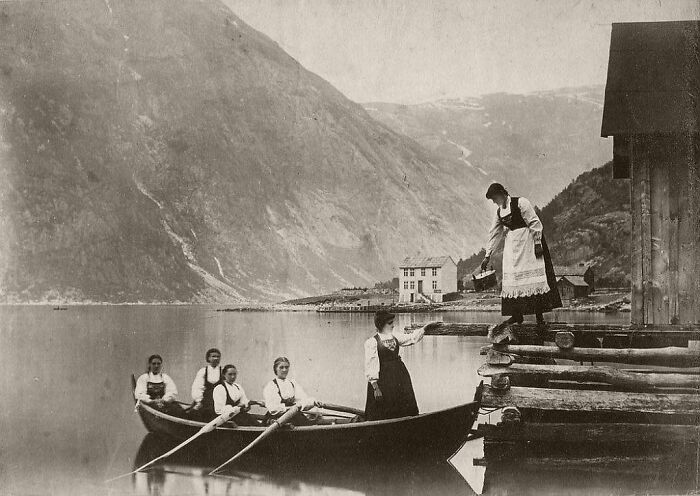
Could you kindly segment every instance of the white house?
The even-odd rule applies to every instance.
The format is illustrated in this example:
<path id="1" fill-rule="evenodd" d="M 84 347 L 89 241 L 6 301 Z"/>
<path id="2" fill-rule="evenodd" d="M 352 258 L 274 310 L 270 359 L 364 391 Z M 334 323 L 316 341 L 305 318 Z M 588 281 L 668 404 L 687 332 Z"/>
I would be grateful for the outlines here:
<path id="1" fill-rule="evenodd" d="M 445 294 L 457 291 L 457 265 L 450 256 L 442 256 L 438 257 L 407 257 L 399 266 L 399 303 L 416 302 L 442 302 Z"/>

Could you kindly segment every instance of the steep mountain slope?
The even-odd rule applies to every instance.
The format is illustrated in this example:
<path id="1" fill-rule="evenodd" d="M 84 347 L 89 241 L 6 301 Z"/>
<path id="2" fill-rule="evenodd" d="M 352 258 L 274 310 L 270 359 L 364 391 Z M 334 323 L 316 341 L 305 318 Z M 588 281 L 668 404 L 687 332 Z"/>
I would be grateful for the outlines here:
<path id="1" fill-rule="evenodd" d="M 396 131 L 406 134 L 443 157 L 461 160 L 465 165 L 482 174 L 490 181 L 500 182 L 539 205 L 543 205 L 580 173 L 607 161 L 611 155 L 611 142 L 600 138 L 600 124 L 602 116 L 603 87 L 585 87 L 543 92 L 527 95 L 493 94 L 478 98 L 450 99 L 414 105 L 370 103 L 364 105 L 371 115 Z"/>
<path id="2" fill-rule="evenodd" d="M 487 179 L 463 163 L 430 153 L 415 142 L 384 127 L 322 79 L 304 69 L 268 38 L 252 29 L 216 0 L 72 0 L 57 2 L 0 2 L 0 221 L 4 236 L 0 248 L 0 291 L 4 300 L 23 301 L 56 298 L 102 301 L 242 301 L 250 299 L 275 299 L 322 292 L 346 285 L 364 285 L 390 277 L 393 263 L 412 253 L 460 255 L 482 243 L 471 234 L 485 231 L 483 192 Z"/>
<path id="3" fill-rule="evenodd" d="M 581 262 L 595 263 L 596 285 L 605 286 L 627 287 L 630 283 L 630 243 L 631 225 L 629 180 L 612 179 L 612 162 L 580 175 L 541 210 L 540 216 L 545 226 L 551 253 L 555 264 L 570 265 Z"/>

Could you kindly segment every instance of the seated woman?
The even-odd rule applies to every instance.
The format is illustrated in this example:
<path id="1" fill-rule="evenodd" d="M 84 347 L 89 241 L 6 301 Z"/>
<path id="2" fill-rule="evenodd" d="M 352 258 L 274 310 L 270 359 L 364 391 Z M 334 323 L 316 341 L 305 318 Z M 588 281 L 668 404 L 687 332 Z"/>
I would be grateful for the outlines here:
<path id="1" fill-rule="evenodd" d="M 221 365 L 220 367 L 221 354 L 220 350 L 216 348 L 212 348 L 206 351 L 205 358 L 207 364 L 196 373 L 191 389 L 191 395 L 194 403 L 189 415 L 194 419 L 206 421 L 215 417 L 213 399 L 212 395 L 214 387 L 220 383 L 222 375 Z"/>
<path id="2" fill-rule="evenodd" d="M 222 381 L 214 387 L 213 393 L 214 411 L 217 416 L 232 411 L 239 411 L 229 420 L 241 426 L 257 426 L 261 424 L 247 412 L 250 410 L 249 401 L 242 387 L 235 382 L 237 375 L 237 370 L 234 365 L 230 364 L 224 366 L 221 373 L 222 377 Z"/>
<path id="3" fill-rule="evenodd" d="M 271 418 L 278 418 L 294 405 L 301 405 L 303 411 L 308 411 L 320 404 L 313 398 L 308 396 L 299 384 L 287 377 L 290 369 L 290 362 L 288 358 L 284 357 L 280 357 L 274 360 L 273 368 L 276 378 L 269 382 L 264 388 L 263 393 L 265 404 Z M 303 413 L 299 412 L 292 420 L 291 423 L 298 426 L 311 425 L 315 423 L 306 417 Z"/>
<path id="4" fill-rule="evenodd" d="M 395 315 L 385 311 L 378 311 L 375 316 L 376 333 L 365 342 L 365 374 L 368 381 L 365 410 L 366 420 L 378 420 L 418 415 L 418 409 L 410 375 L 399 354 L 400 347 L 412 345 L 422 340 L 427 326 L 416 330 L 409 334 L 393 331 Z"/>
<path id="5" fill-rule="evenodd" d="M 148 363 L 147 372 L 141 375 L 137 380 L 134 393 L 134 397 L 141 402 L 171 415 L 182 416 L 184 411 L 180 404 L 175 401 L 178 393 L 174 382 L 168 375 L 162 372 L 163 358 L 159 355 L 155 354 L 148 357 Z"/>

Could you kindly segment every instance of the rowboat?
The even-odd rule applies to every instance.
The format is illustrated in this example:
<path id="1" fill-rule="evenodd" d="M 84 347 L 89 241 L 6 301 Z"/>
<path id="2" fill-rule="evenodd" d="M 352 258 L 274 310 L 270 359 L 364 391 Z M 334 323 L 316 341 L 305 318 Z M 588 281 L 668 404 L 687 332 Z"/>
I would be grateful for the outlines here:
<path id="1" fill-rule="evenodd" d="M 250 458 L 270 460 L 286 458 L 297 462 L 311 458 L 324 460 L 330 457 L 389 456 L 402 459 L 423 458 L 447 459 L 453 454 L 469 439 L 471 428 L 478 414 L 479 402 L 475 401 L 443 410 L 395 419 L 372 421 L 356 421 L 350 418 L 330 417 L 317 425 L 283 428 L 250 451 Z M 227 423 L 198 439 L 196 449 L 204 449 L 225 459 L 245 447 L 264 431 L 264 427 L 237 426 Z M 205 423 L 173 416 L 138 402 L 136 408 L 145 427 L 149 432 L 176 441 L 183 441 L 198 432 Z"/>

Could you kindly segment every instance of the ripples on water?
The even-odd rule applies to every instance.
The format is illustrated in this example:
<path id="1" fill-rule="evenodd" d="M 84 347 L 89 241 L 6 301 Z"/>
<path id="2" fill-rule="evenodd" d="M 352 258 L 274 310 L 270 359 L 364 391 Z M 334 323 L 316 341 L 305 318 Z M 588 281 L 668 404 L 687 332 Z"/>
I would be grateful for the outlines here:
<path id="1" fill-rule="evenodd" d="M 371 314 L 270 313 L 250 312 L 223 313 L 206 306 L 98 306 L 72 307 L 60 313 L 44 306 L 0 307 L 0 352 L 3 407 L 0 422 L 3 437 L 0 455 L 0 493 L 5 494 L 423 494 L 471 494 L 462 474 L 472 481 L 484 474 L 471 466 L 471 458 L 479 455 L 479 441 L 468 443 L 454 460 L 459 471 L 446 463 L 400 466 L 368 458 L 353 465 L 286 468 L 237 465 L 229 478 L 203 476 L 214 465 L 188 450 L 149 471 L 106 485 L 104 480 L 128 471 L 169 448 L 168 442 L 148 436 L 133 409 L 129 377 L 143 372 L 148 354 L 159 353 L 165 358 L 164 369 L 177 383 L 181 400 L 188 401 L 191 382 L 207 348 L 214 346 L 223 349 L 223 362 L 238 365 L 239 380 L 251 398 L 260 398 L 263 385 L 272 378 L 271 363 L 278 354 L 291 357 L 292 375 L 311 394 L 324 401 L 364 407 L 363 341 L 372 334 Z M 470 401 L 479 380 L 476 370 L 483 361 L 478 352 L 485 339 L 476 337 L 426 337 L 421 344 L 401 351 L 411 373 L 421 411 L 431 411 Z M 638 492 L 640 477 L 625 483 L 625 478 L 579 477 L 565 469 L 554 474 L 540 473 L 534 477 L 516 471 L 494 480 L 486 473 L 486 487 L 491 494 L 553 494 L 601 494 Z M 486 322 L 499 321 L 498 313 L 470 313 L 421 314 L 400 315 L 399 325 L 432 320 Z M 625 322 L 629 314 L 614 315 L 562 313 L 556 320 L 612 322 Z"/>

